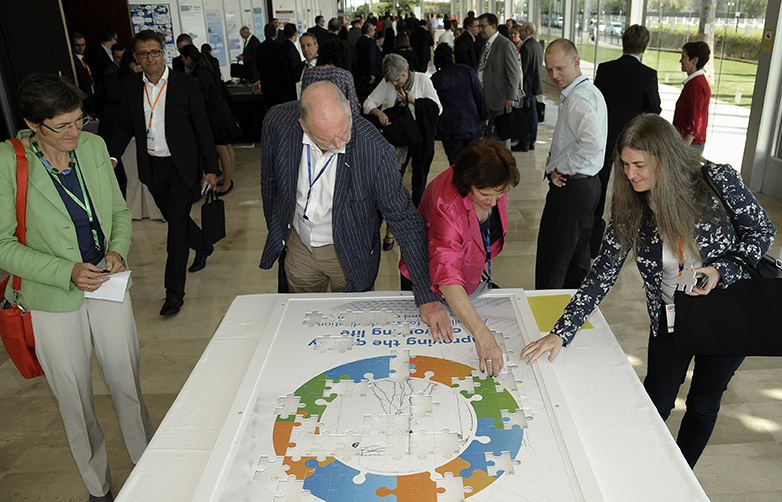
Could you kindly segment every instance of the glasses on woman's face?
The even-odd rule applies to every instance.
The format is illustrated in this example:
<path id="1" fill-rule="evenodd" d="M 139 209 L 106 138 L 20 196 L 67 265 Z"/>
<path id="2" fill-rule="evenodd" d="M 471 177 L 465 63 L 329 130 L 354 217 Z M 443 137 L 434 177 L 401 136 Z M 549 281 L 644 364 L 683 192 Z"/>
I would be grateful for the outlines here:
<path id="1" fill-rule="evenodd" d="M 91 117 L 87 116 L 82 116 L 74 122 L 62 125 L 56 128 L 51 127 L 42 122 L 41 125 L 44 127 L 57 134 L 60 134 L 72 128 L 77 128 L 75 129 L 81 130 L 86 124 L 90 122 Z"/>
<path id="2" fill-rule="evenodd" d="M 146 59 L 150 57 L 154 58 L 158 58 L 162 55 L 163 51 L 159 49 L 155 49 L 150 51 L 145 51 L 135 52 L 135 54 L 138 58 L 142 59 Z"/>

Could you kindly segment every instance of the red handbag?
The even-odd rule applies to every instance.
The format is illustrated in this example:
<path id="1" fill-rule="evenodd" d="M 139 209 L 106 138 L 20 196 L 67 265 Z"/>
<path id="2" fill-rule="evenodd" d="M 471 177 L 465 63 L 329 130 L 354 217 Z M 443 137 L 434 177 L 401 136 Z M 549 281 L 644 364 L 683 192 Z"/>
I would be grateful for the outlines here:
<path id="1" fill-rule="evenodd" d="M 35 378 L 44 374 L 35 352 L 35 346 L 30 312 L 18 304 L 18 297 L 21 286 L 21 278 L 15 275 L 8 277 L 0 283 L 0 294 L 4 294 L 9 280 L 12 276 L 13 303 L 8 308 L 0 309 L 0 337 L 7 353 L 23 377 L 27 379 Z M 26 201 L 28 178 L 28 163 L 22 143 L 17 139 L 10 139 L 15 151 L 17 163 L 17 196 L 16 205 L 17 227 L 16 233 L 18 241 L 22 244 L 26 244 Z"/>

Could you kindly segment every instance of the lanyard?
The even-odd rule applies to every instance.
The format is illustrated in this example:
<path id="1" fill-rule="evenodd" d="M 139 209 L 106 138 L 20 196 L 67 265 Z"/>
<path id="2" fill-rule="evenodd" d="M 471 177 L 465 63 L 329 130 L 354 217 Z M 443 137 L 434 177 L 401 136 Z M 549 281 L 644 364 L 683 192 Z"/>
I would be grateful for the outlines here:
<path id="1" fill-rule="evenodd" d="M 98 237 L 97 229 L 95 224 L 90 201 L 86 187 L 78 165 L 78 161 L 74 151 L 70 151 L 70 156 L 73 162 L 73 171 L 74 169 L 85 201 L 81 200 L 66 187 L 65 187 L 54 168 L 50 168 L 50 163 L 43 159 L 41 152 L 38 151 L 36 145 L 31 142 L 35 155 L 39 158 L 49 174 L 60 186 L 71 199 L 82 209 L 86 212 L 91 229 L 93 239 L 96 249 L 100 251 L 101 247 Z"/>
<path id="2" fill-rule="evenodd" d="M 683 250 L 682 240 L 681 237 L 678 237 L 678 241 L 679 261 L 678 268 L 679 272 L 679 276 L 681 276 L 683 272 L 684 269 Z"/>
<path id="3" fill-rule="evenodd" d="M 491 251 L 490 247 L 491 243 L 490 239 L 491 223 L 491 207 L 488 210 L 488 216 L 486 222 L 486 233 L 481 232 L 485 250 L 486 254 L 486 259 L 489 278 L 491 278 Z"/>
<path id="4" fill-rule="evenodd" d="M 144 84 L 145 93 L 147 101 L 151 108 L 149 121 L 148 130 L 151 129 L 154 110 L 157 104 L 159 99 L 163 92 L 167 84 L 167 81 L 165 81 L 158 94 L 153 104 L 149 97 L 146 81 Z"/>
<path id="5" fill-rule="evenodd" d="M 336 154 L 337 153 L 333 153 L 324 166 L 317 175 L 315 179 L 312 179 L 311 158 L 311 148 L 309 144 L 307 144 L 307 157 L 308 165 L 309 183 L 309 187 L 303 215 L 306 220 L 307 218 L 307 211 L 310 200 L 312 189 L 315 184 L 321 177 Z"/>

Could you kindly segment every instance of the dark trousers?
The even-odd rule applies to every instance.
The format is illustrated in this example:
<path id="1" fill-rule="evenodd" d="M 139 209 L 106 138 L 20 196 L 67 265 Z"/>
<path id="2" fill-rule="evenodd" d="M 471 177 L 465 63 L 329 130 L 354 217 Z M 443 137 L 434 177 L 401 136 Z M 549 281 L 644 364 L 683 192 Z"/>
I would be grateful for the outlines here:
<path id="1" fill-rule="evenodd" d="M 588 272 L 590 264 L 589 245 L 589 238 L 591 234 L 594 209 L 600 194 L 600 183 L 596 176 L 578 178 L 569 178 L 564 187 L 557 187 L 550 182 L 545 205 L 541 220 L 537 244 L 535 283 L 535 289 L 578 288 Z"/>
<path id="2" fill-rule="evenodd" d="M 167 240 L 167 257 L 164 281 L 167 297 L 181 299 L 185 293 L 186 272 L 189 249 L 193 249 L 197 252 L 210 252 L 212 247 L 204 243 L 203 236 L 200 228 L 190 217 L 190 212 L 194 199 L 194 189 L 187 186 L 175 167 L 171 157 L 157 157 L 149 156 L 152 178 L 148 188 L 168 225 Z"/>
<path id="3" fill-rule="evenodd" d="M 434 141 L 430 137 L 429 141 L 419 144 L 410 146 L 408 150 L 411 162 L 412 172 L 411 189 L 412 187 L 412 199 L 415 207 L 418 207 L 425 191 L 429 172 L 434 155 Z M 403 176 L 406 165 L 406 163 L 402 170 Z"/>
<path id="4" fill-rule="evenodd" d="M 454 165 L 462 151 L 471 144 L 478 138 L 473 138 L 471 139 L 452 139 L 442 140 L 443 147 L 450 165 Z"/>
<path id="5" fill-rule="evenodd" d="M 522 135 L 520 139 L 520 145 L 534 148 L 537 138 L 538 124 L 537 105 L 537 101 L 534 96 L 528 96 L 523 98 L 523 107 L 529 111 L 532 128 L 530 133 Z"/>
<path id="6" fill-rule="evenodd" d="M 677 437 L 677 443 L 690 467 L 694 467 L 710 438 L 718 416 L 721 398 L 735 372 L 745 358 L 732 356 L 696 356 L 691 384 L 686 400 L 686 409 Z M 644 380 L 644 387 L 662 418 L 666 420 L 673 408 L 679 388 L 684 381 L 692 357 L 682 357 L 675 352 L 673 342 L 673 333 L 668 333 L 664 306 L 660 319 L 659 334 L 655 337 L 650 337 L 648 348 L 648 364 L 647 375 Z"/>
<path id="7" fill-rule="evenodd" d="M 606 225 L 603 219 L 608 186 L 613 166 L 613 146 L 611 146 L 611 152 L 606 155 L 603 168 L 599 172 L 597 176 L 601 184 L 600 196 L 594 212 L 594 218 L 593 229 L 590 238 L 590 253 L 592 258 L 597 257 L 601 244 Z"/>

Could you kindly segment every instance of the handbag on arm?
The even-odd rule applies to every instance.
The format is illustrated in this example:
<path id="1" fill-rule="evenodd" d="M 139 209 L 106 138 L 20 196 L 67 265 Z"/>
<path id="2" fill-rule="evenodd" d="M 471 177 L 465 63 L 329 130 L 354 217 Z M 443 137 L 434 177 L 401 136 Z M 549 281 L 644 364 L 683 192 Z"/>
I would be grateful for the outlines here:
<path id="1" fill-rule="evenodd" d="M 7 353 L 23 377 L 28 379 L 37 377 L 45 374 L 36 356 L 31 316 L 30 312 L 17 302 L 21 285 L 21 277 L 13 275 L 0 282 L 0 292 L 5 293 L 9 279 L 12 280 L 13 297 L 12 302 L 4 300 L 0 306 L 0 337 Z M 25 152 L 21 141 L 17 139 L 10 140 L 14 148 L 17 162 L 16 178 L 17 184 L 16 210 L 17 224 L 16 235 L 18 240 L 22 245 L 26 245 L 26 201 L 28 178 L 28 164 Z"/>
<path id="2" fill-rule="evenodd" d="M 676 351 L 683 356 L 702 356 L 706 355 L 723 356 L 782 356 L 782 333 L 779 328 L 778 310 L 782 304 L 782 270 L 777 262 L 766 254 L 756 267 L 737 254 L 730 253 L 722 257 L 733 261 L 750 272 L 751 279 L 741 279 L 724 289 L 714 289 L 704 296 L 690 296 L 680 290 L 675 293 L 675 312 L 674 345 Z M 722 193 L 713 185 L 704 165 L 703 172 L 705 180 L 722 204 L 727 209 Z M 741 235 L 730 211 L 726 211 L 737 235 Z"/>

